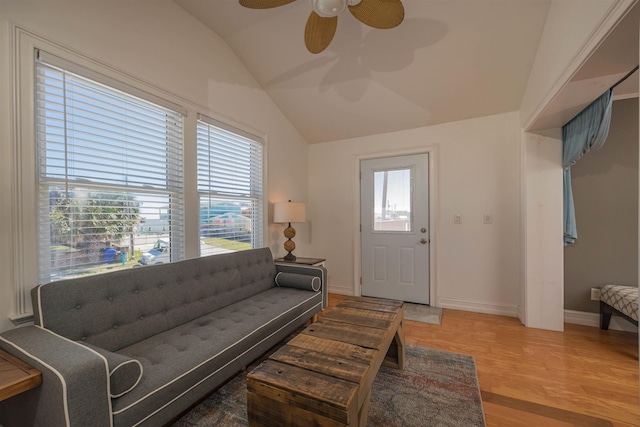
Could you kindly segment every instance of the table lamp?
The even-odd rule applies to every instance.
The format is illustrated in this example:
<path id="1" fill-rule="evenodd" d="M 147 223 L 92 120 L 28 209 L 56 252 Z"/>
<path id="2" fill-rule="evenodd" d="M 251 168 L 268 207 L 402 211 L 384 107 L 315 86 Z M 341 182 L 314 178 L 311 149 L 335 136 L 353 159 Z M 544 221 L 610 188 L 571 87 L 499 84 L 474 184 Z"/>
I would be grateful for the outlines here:
<path id="1" fill-rule="evenodd" d="M 274 215 L 273 219 L 274 223 L 288 223 L 288 227 L 284 231 L 284 236 L 288 239 L 284 244 L 284 249 L 289 253 L 284 258 L 284 260 L 291 261 L 296 261 L 296 256 L 292 254 L 292 253 L 296 246 L 292 239 L 296 234 L 295 230 L 291 225 L 291 223 L 301 223 L 306 221 L 306 207 L 304 203 L 299 203 L 288 201 L 274 203 Z"/>

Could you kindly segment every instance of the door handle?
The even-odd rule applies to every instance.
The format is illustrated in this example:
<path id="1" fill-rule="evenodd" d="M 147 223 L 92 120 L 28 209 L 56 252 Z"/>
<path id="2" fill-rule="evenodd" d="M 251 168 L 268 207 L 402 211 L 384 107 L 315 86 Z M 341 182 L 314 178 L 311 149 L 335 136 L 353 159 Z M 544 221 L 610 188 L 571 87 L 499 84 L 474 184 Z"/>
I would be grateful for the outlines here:
<path id="1" fill-rule="evenodd" d="M 427 244 L 428 242 L 428 240 L 424 238 L 423 237 L 420 241 L 421 244 Z"/>

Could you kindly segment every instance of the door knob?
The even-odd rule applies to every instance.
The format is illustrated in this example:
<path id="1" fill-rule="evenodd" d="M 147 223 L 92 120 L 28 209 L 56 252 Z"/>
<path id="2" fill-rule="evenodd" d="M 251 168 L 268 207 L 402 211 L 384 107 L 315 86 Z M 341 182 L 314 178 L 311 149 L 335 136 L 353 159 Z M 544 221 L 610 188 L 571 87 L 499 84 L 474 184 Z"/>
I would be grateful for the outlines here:
<path id="1" fill-rule="evenodd" d="M 426 244 L 428 243 L 427 239 L 423 238 L 420 240 L 421 245 L 422 244 Z"/>

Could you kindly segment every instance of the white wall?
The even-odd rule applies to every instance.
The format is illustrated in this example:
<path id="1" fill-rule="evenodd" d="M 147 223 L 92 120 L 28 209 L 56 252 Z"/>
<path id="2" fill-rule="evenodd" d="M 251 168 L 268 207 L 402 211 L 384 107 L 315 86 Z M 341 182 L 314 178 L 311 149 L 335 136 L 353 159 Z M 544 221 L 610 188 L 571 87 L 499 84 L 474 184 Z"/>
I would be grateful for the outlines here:
<path id="1" fill-rule="evenodd" d="M 47 40 L 116 69 L 183 100 L 193 114 L 197 110 L 264 136 L 268 139 L 268 200 L 272 202 L 288 199 L 307 201 L 307 143 L 273 103 L 225 42 L 169 0 L 120 0 L 98 1 L 35 0 L 0 0 L 0 197 L 3 202 L 0 206 L 0 331 L 12 327 L 8 317 L 14 313 L 14 239 L 19 220 L 14 214 L 16 166 L 14 162 L 12 99 L 13 81 L 11 77 L 13 48 L 12 23 L 38 35 Z M 281 225 L 270 225 L 267 243 L 277 255 L 284 255 Z M 309 244 L 305 228 L 296 241 L 303 252 Z M 21 144 L 34 143 L 25 139 Z M 192 234 L 196 224 L 190 226 Z"/>
<path id="2" fill-rule="evenodd" d="M 523 195 L 523 275 L 525 282 L 523 290 L 523 307 L 522 322 L 529 327 L 563 331 L 564 326 L 563 226 L 562 214 L 563 210 L 562 137 L 560 128 L 543 134 L 524 134 Z"/>
<path id="3" fill-rule="evenodd" d="M 313 145 L 309 146 L 309 186 L 312 256 L 326 257 L 329 271 L 329 288 L 331 292 L 354 293 L 354 263 L 360 263 L 354 257 L 354 246 L 359 238 L 358 227 L 354 220 L 354 199 L 357 195 L 357 158 L 365 155 L 412 150 L 418 151 L 432 145 L 437 145 L 437 227 L 436 267 L 437 306 L 516 316 L 519 302 L 520 198 L 520 134 L 518 113 L 498 115 L 373 136 Z M 484 225 L 483 214 L 493 214 L 493 225 Z M 462 215 L 463 224 L 453 225 L 454 214 Z"/>
<path id="4" fill-rule="evenodd" d="M 526 131 L 544 109 L 588 58 L 592 52 L 636 0 L 553 0 L 549 9 L 535 59 L 520 108 L 521 122 Z"/>
<path id="5" fill-rule="evenodd" d="M 561 138 L 557 130 L 546 136 L 523 133 L 522 142 L 525 159 L 522 170 L 523 193 L 522 288 L 523 303 L 521 317 L 526 326 L 559 330 L 563 330 L 563 263 L 561 230 L 557 240 L 552 234 L 562 222 L 562 202 L 558 203 L 558 194 L 561 198 L 562 183 L 561 164 L 562 159 Z M 532 127 L 547 107 L 626 13 L 637 0 L 553 0 L 550 6 L 536 56 L 520 108 L 521 125 L 525 131 Z M 546 173 L 540 175 L 540 167 L 551 167 Z"/>

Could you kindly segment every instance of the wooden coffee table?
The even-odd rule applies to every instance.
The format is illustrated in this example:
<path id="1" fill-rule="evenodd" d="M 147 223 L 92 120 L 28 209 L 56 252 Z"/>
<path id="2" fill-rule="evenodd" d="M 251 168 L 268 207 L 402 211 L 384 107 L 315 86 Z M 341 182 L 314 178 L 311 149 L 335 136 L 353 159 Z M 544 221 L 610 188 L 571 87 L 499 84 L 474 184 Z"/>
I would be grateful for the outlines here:
<path id="1" fill-rule="evenodd" d="M 403 328 L 404 310 L 403 303 L 398 301 L 363 297 L 347 297 L 332 309 L 277 351 L 250 373 L 247 378 L 247 390 L 248 420 L 250 426 L 365 426 L 373 381 L 381 364 L 404 370 L 404 333 Z"/>

